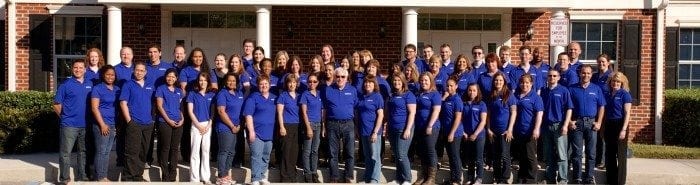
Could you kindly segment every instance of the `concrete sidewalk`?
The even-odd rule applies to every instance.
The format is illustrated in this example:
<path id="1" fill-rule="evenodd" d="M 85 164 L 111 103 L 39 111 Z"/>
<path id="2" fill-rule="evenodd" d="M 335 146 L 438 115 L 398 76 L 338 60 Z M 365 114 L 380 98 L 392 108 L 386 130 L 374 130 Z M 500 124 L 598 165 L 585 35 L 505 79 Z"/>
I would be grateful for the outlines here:
<path id="1" fill-rule="evenodd" d="M 637 158 L 628 159 L 628 175 L 627 180 L 628 184 L 700 184 L 700 160 L 645 159 Z M 0 185 L 11 184 L 51 184 L 46 182 L 55 182 L 58 176 L 58 153 L 42 153 L 40 154 L 18 155 L 8 155 L 0 156 Z M 232 171 L 234 178 L 238 183 L 250 183 L 250 172 L 248 168 L 241 169 L 236 169 Z M 384 164 L 382 182 L 384 183 L 393 181 L 395 169 L 392 164 Z M 153 167 L 144 171 L 144 178 L 154 181 L 159 181 L 160 171 L 159 167 Z M 179 172 L 179 178 L 180 184 L 201 184 L 187 182 L 189 173 L 189 167 L 184 165 L 180 165 Z M 109 173 L 110 179 L 119 179 L 121 168 L 114 166 L 114 160 L 111 161 Z M 443 168 L 438 172 L 438 182 L 442 182 L 442 180 L 449 178 L 449 169 Z M 605 184 L 605 171 L 596 170 L 596 183 Z M 269 175 L 269 179 L 274 183 L 279 177 L 279 170 L 270 170 Z M 328 171 L 327 168 L 320 168 L 320 175 L 323 181 L 327 182 Z M 355 177 L 358 178 L 363 174 L 363 168 L 358 167 L 355 171 Z M 485 183 L 490 182 L 491 172 L 488 170 L 484 176 Z M 545 170 L 541 169 L 538 175 L 540 180 L 543 179 L 544 171 Z M 95 182 L 86 182 L 81 184 L 104 184 Z M 413 169 L 413 179 L 416 180 L 416 171 Z M 215 167 L 215 163 L 212 163 L 212 167 Z M 416 169 L 416 165 L 411 166 Z M 211 171 L 215 174 L 215 169 Z M 513 173 L 513 178 L 517 175 Z"/>

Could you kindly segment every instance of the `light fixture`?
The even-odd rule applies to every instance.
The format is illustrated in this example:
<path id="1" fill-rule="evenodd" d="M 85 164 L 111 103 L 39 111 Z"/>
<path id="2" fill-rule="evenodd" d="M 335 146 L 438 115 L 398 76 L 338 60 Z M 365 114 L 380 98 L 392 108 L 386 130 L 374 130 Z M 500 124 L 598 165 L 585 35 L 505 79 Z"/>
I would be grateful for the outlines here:
<path id="1" fill-rule="evenodd" d="M 293 29 L 294 25 L 292 21 L 287 21 L 286 26 L 286 35 L 288 38 L 292 38 L 294 34 Z"/>
<path id="2" fill-rule="evenodd" d="M 380 38 L 385 38 L 386 36 L 386 26 L 385 22 L 381 22 L 379 25 L 379 28 L 378 33 Z"/>
<path id="3" fill-rule="evenodd" d="M 527 41 L 531 40 L 534 34 L 534 28 L 531 24 L 526 27 L 526 32 L 523 36 L 522 34 L 520 40 L 522 41 L 520 42 L 524 42 L 523 43 Z"/>
<path id="4" fill-rule="evenodd" d="M 137 28 L 141 36 L 145 36 L 146 33 L 145 24 L 143 20 L 140 20 L 137 25 Z"/>

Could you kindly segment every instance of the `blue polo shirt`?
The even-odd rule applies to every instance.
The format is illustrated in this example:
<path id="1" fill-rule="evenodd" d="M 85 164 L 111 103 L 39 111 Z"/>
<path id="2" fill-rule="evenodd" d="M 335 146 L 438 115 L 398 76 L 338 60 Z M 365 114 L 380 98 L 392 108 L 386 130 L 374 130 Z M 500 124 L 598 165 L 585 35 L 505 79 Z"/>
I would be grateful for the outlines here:
<path id="1" fill-rule="evenodd" d="M 536 113 L 544 110 L 542 98 L 538 95 L 534 89 L 529 92 L 529 93 L 522 97 L 516 95 L 517 103 L 517 112 L 516 119 L 514 127 L 514 133 L 518 136 L 530 137 L 535 126 Z"/>
<path id="2" fill-rule="evenodd" d="M 254 60 L 252 56 L 250 59 L 246 59 L 246 58 L 242 56 L 241 58 L 242 64 L 244 68 L 244 69 L 246 72 L 250 71 L 254 71 L 254 66 L 253 68 Z"/>
<path id="3" fill-rule="evenodd" d="M 242 72 L 242 73 L 238 75 L 237 89 L 243 91 L 244 89 L 243 84 L 245 83 L 249 83 L 252 87 L 252 78 L 248 73 L 244 72 Z"/>
<path id="4" fill-rule="evenodd" d="M 454 94 L 456 95 L 451 95 L 446 98 L 444 102 L 442 102 L 441 111 L 439 117 L 440 122 L 443 129 L 439 130 L 444 134 L 449 134 L 453 124 L 454 120 L 456 114 L 460 114 L 463 109 L 463 103 L 461 99 L 458 94 Z M 461 124 L 459 124 L 457 129 L 455 133 L 455 138 L 460 138 L 463 133 L 463 129 Z"/>
<path id="5" fill-rule="evenodd" d="M 356 88 L 347 83 L 343 89 L 339 89 L 338 85 L 334 83 L 330 86 L 326 87 L 322 97 L 324 101 L 324 106 L 326 109 L 326 115 L 329 120 L 350 120 L 354 118 L 354 113 L 353 111 L 358 101 L 358 97 Z"/>
<path id="6" fill-rule="evenodd" d="M 520 83 L 520 79 L 525 73 L 532 75 L 533 79 L 532 88 L 534 90 L 540 89 L 544 86 L 543 82 L 538 75 L 540 75 L 538 70 L 533 66 L 529 66 L 531 67 L 526 71 L 521 67 L 517 67 L 511 71 L 510 75 L 510 79 L 509 88 L 512 90 L 519 88 Z"/>
<path id="7" fill-rule="evenodd" d="M 531 67 L 533 67 L 537 70 L 538 76 L 539 77 L 542 84 L 540 85 L 543 85 L 539 88 L 546 86 L 548 75 L 549 69 L 550 71 L 550 66 L 547 61 L 542 61 L 542 63 L 539 68 L 534 65 L 531 65 Z"/>
<path id="8" fill-rule="evenodd" d="M 300 94 L 296 94 L 296 97 L 292 97 L 289 93 L 288 91 L 283 91 L 279 96 L 276 103 L 278 105 L 282 105 L 284 106 L 283 113 L 283 120 L 284 124 L 289 125 L 298 125 L 300 122 L 300 116 L 299 111 L 300 108 L 298 103 L 300 98 Z"/>
<path id="9" fill-rule="evenodd" d="M 129 113 L 130 113 L 131 119 L 139 124 L 146 125 L 152 124 L 153 120 L 152 113 L 152 104 L 151 102 L 155 89 L 152 84 L 148 84 L 148 83 L 144 81 L 144 85 L 142 86 L 133 79 L 126 82 L 122 87 L 122 91 L 119 98 L 120 101 L 126 101 Z"/>
<path id="10" fill-rule="evenodd" d="M 147 72 L 145 80 L 152 84 L 156 87 L 161 87 L 159 86 L 165 84 L 165 72 L 173 66 L 172 64 L 162 62 L 157 65 L 153 65 L 150 61 L 149 64 L 147 68 Z"/>
<path id="11" fill-rule="evenodd" d="M 197 78 L 200 72 L 201 71 L 196 70 L 193 66 L 187 66 L 181 70 L 179 74 L 178 81 L 180 83 L 185 82 L 187 83 L 186 90 L 188 91 L 192 91 L 197 83 Z"/>
<path id="12" fill-rule="evenodd" d="M 494 133 L 499 135 L 504 133 L 508 128 L 509 121 L 510 115 L 510 107 L 517 104 L 516 98 L 514 94 L 509 92 L 510 94 L 507 100 L 504 101 L 500 96 L 493 100 L 489 101 L 488 106 L 488 113 L 490 114 L 489 119 L 489 127 Z"/>
<path id="13" fill-rule="evenodd" d="M 407 124 L 408 116 L 408 104 L 416 104 L 416 99 L 415 95 L 411 92 L 406 92 L 402 94 L 395 93 L 391 96 L 387 103 L 387 111 L 385 115 L 387 115 L 389 119 L 388 120 L 388 127 L 389 131 L 398 132 L 403 132 Z"/>
<path id="14" fill-rule="evenodd" d="M 632 103 L 632 98 L 631 94 L 627 91 L 623 89 L 618 89 L 614 94 L 606 96 L 607 102 L 605 112 L 605 117 L 608 119 L 623 119 L 625 115 L 624 104 L 628 103 Z"/>
<path id="15" fill-rule="evenodd" d="M 582 63 L 578 60 L 574 61 L 571 61 L 569 65 L 569 69 L 571 70 L 572 68 L 574 72 L 575 70 L 575 73 L 578 73 L 579 72 L 579 68 L 581 64 Z M 560 63 L 557 62 L 555 65 L 555 69 L 560 69 Z"/>
<path id="16" fill-rule="evenodd" d="M 98 84 L 100 81 L 99 76 L 99 71 L 94 71 L 92 70 L 88 67 L 86 67 L 86 71 L 84 75 L 84 79 L 91 81 L 94 84 Z"/>
<path id="17" fill-rule="evenodd" d="M 115 66 L 114 65 L 116 77 L 115 85 L 122 87 L 124 83 L 125 83 L 133 78 L 132 75 L 133 75 L 134 65 L 128 66 L 128 67 L 122 63 L 120 63 Z"/>
<path id="18" fill-rule="evenodd" d="M 454 66 L 455 61 L 450 59 L 450 63 L 449 64 L 445 66 L 443 62 L 441 62 L 440 66 L 440 71 L 445 71 L 446 74 L 452 74 L 454 71 L 455 64 Z"/>
<path id="19" fill-rule="evenodd" d="M 579 82 L 579 78 L 578 75 L 574 69 L 573 71 L 570 67 L 567 71 L 561 72 L 560 70 L 560 77 L 559 84 L 564 86 L 569 87 Z"/>
<path id="20" fill-rule="evenodd" d="M 59 87 L 54 98 L 54 104 L 61 104 L 62 108 L 60 114 L 61 122 L 61 126 L 66 127 L 84 128 L 86 124 L 88 110 L 87 108 L 89 95 L 93 88 L 93 85 L 91 81 L 84 79 L 82 83 L 72 77 L 65 80 Z"/>
<path id="21" fill-rule="evenodd" d="M 245 101 L 242 91 L 238 91 L 230 92 L 228 89 L 224 88 L 216 94 L 216 107 L 225 107 L 225 111 L 230 120 L 235 126 L 239 126 L 241 123 L 241 116 L 243 105 Z M 223 122 L 220 116 L 215 116 L 215 121 L 216 125 L 217 133 L 229 131 L 230 133 L 230 128 Z"/>
<path id="22" fill-rule="evenodd" d="M 276 112 L 275 105 L 275 101 L 277 97 L 270 92 L 267 99 L 258 92 L 253 92 L 248 98 L 245 103 L 243 110 L 243 116 L 253 116 L 253 124 L 256 137 L 264 141 L 270 141 L 273 139 L 273 135 L 275 124 L 275 118 Z"/>
<path id="23" fill-rule="evenodd" d="M 167 85 L 161 85 L 156 89 L 155 94 L 155 98 L 163 98 L 163 108 L 167 117 L 171 120 L 178 122 L 182 120 L 181 113 L 181 105 L 182 101 L 185 97 L 183 91 L 178 87 L 174 87 L 174 90 L 172 91 L 168 89 Z M 165 120 L 161 114 L 155 114 L 159 122 L 165 124 Z"/>
<path id="24" fill-rule="evenodd" d="M 420 93 L 420 86 L 419 82 L 408 82 L 408 88 L 410 92 L 414 94 L 414 96 Z"/>
<path id="25" fill-rule="evenodd" d="M 427 70 L 425 64 L 425 60 L 421 58 L 416 58 L 414 62 L 417 68 L 418 72 L 422 73 L 423 72 Z M 408 60 L 404 60 L 403 59 L 402 64 L 405 70 L 408 64 Z"/>
<path id="26" fill-rule="evenodd" d="M 606 105 L 605 97 L 599 87 L 593 83 L 589 83 L 588 88 L 583 88 L 580 83 L 578 83 L 568 88 L 572 96 L 573 108 L 573 118 L 576 119 L 580 117 L 594 117 L 597 115 L 598 107 Z"/>
<path id="27" fill-rule="evenodd" d="M 435 77 L 435 79 L 434 81 L 438 92 L 442 94 L 443 93 L 446 91 L 446 84 L 449 77 L 448 72 L 444 70 L 441 69 Z"/>
<path id="28" fill-rule="evenodd" d="M 280 92 L 278 84 L 279 82 L 279 78 L 273 75 L 270 75 L 270 88 L 269 92 L 273 94 L 278 95 Z M 259 92 L 257 81 L 257 76 L 255 77 L 251 77 L 251 81 L 250 81 L 252 89 L 252 91 L 257 92 Z"/>
<path id="29" fill-rule="evenodd" d="M 543 118 L 543 126 L 552 124 L 553 123 L 559 123 L 565 121 L 565 114 L 567 109 L 573 109 L 573 104 L 569 90 L 564 85 L 558 85 L 551 89 L 547 87 L 543 88 L 540 93 L 542 98 L 544 107 Z"/>
<path id="30" fill-rule="evenodd" d="M 428 121 L 432 112 L 433 106 L 441 106 L 442 103 L 441 98 L 441 94 L 437 91 L 430 91 L 432 92 L 422 93 L 418 96 L 416 101 L 417 103 L 415 122 L 416 129 L 425 129 L 429 125 Z M 433 128 L 440 128 L 440 121 L 439 119 L 433 124 Z"/>
<path id="31" fill-rule="evenodd" d="M 117 111 L 116 107 L 118 106 L 117 98 L 121 91 L 118 86 L 114 85 L 111 90 L 103 83 L 94 86 L 90 97 L 99 99 L 100 103 L 99 104 L 99 110 L 101 114 L 104 123 L 111 126 L 114 126 L 116 122 L 115 121 Z"/>
<path id="32" fill-rule="evenodd" d="M 593 74 L 591 81 L 593 83 L 599 86 L 599 87 L 604 95 L 607 96 L 611 94 L 610 91 L 611 91 L 609 86 L 607 82 L 612 73 L 612 70 L 608 69 L 610 70 L 608 70 L 602 74 L 601 74 L 598 72 Z"/>
<path id="33" fill-rule="evenodd" d="M 391 88 L 387 80 L 380 76 L 379 77 L 375 76 L 375 80 L 377 81 L 379 88 L 380 95 L 384 98 L 384 97 L 388 98 L 390 95 Z M 363 94 L 364 90 L 364 77 L 360 79 L 358 79 L 358 80 L 355 86 L 355 87 L 358 91 L 358 94 Z"/>
<path id="34" fill-rule="evenodd" d="M 476 72 L 476 70 L 471 70 L 471 71 L 463 73 L 460 75 L 457 83 L 457 94 L 461 95 L 467 92 L 468 85 L 472 83 L 476 83 L 476 80 L 474 75 Z"/>
<path id="35" fill-rule="evenodd" d="M 300 73 L 299 78 L 299 83 L 297 87 L 297 92 L 301 93 L 307 90 L 308 88 L 308 75 L 304 74 L 305 73 Z M 279 89 L 283 89 L 286 88 L 284 82 L 287 77 L 290 73 L 286 73 L 278 80 L 278 84 L 277 86 L 281 88 Z"/>
<path id="36" fill-rule="evenodd" d="M 361 95 L 358 101 L 357 109 L 358 109 L 360 121 L 359 130 L 361 136 L 371 136 L 377 119 L 377 113 L 376 111 L 380 109 L 384 109 L 384 101 L 381 95 L 377 92 L 373 92 L 367 95 Z M 379 133 L 382 133 L 382 128 L 380 128 Z"/>
<path id="37" fill-rule="evenodd" d="M 212 92 L 207 92 L 203 94 L 199 92 L 195 91 L 190 91 L 187 95 L 186 102 L 189 103 L 193 103 L 193 112 L 196 118 L 199 122 L 209 121 L 212 116 L 211 109 L 211 105 L 212 105 L 215 94 Z"/>
<path id="38" fill-rule="evenodd" d="M 321 93 L 321 92 L 317 90 L 315 95 L 313 95 L 310 91 L 306 90 L 301 96 L 299 102 L 300 105 L 306 105 L 307 107 L 307 115 L 308 121 L 312 123 L 314 126 L 319 125 L 320 125 L 321 119 L 321 115 L 323 108 L 323 103 L 320 97 Z"/>
<path id="39" fill-rule="evenodd" d="M 502 73 L 505 73 L 507 77 L 509 77 L 511 72 L 517 68 L 517 66 L 513 65 L 509 63 L 510 64 L 508 64 L 500 70 L 504 72 Z"/>
<path id="40" fill-rule="evenodd" d="M 475 133 L 481 121 L 481 113 L 487 113 L 487 107 L 485 102 L 481 101 L 480 102 L 470 103 L 465 103 L 463 107 L 462 114 L 462 124 L 465 134 L 471 135 Z M 486 128 L 484 128 L 479 134 L 476 138 L 482 138 L 485 136 L 485 132 Z"/>
<path id="41" fill-rule="evenodd" d="M 493 76 L 490 75 L 486 72 L 485 72 L 481 74 L 477 80 L 480 90 L 483 96 L 485 97 L 490 95 L 492 90 L 492 86 Z"/>
<path id="42" fill-rule="evenodd" d="M 362 89 L 361 86 L 363 81 L 365 77 L 365 73 L 363 72 L 353 72 L 350 76 L 349 78 L 352 78 L 352 80 L 353 81 L 349 82 L 352 86 L 356 87 L 356 89 Z"/>

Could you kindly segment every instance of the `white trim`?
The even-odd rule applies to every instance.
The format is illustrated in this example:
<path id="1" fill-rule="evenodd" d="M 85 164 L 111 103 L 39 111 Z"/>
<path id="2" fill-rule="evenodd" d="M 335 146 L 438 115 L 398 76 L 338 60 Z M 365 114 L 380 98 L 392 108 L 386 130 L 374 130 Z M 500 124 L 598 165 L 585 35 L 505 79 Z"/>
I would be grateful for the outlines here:
<path id="1" fill-rule="evenodd" d="M 679 60 L 678 64 L 700 64 L 700 60 Z"/>
<path id="2" fill-rule="evenodd" d="M 7 90 L 13 92 L 17 90 L 17 55 L 17 19 L 16 15 L 17 13 L 16 6 L 16 2 L 13 0 L 7 0 L 7 15 L 8 13 L 7 22 L 7 41 L 8 45 L 7 52 L 7 64 L 8 68 L 7 73 L 8 78 L 7 81 L 8 83 Z"/>
<path id="3" fill-rule="evenodd" d="M 15 0 L 16 3 L 36 3 L 55 4 L 98 4 L 98 0 Z"/>
<path id="4" fill-rule="evenodd" d="M 62 14 L 81 15 L 102 15 L 104 11 L 104 6 L 72 6 L 64 5 L 48 5 L 45 7 L 49 10 L 49 14 Z"/>
<path id="5" fill-rule="evenodd" d="M 676 23 L 678 27 L 687 28 L 699 28 L 700 26 L 700 20 L 676 20 L 675 24 Z M 698 18 L 700 18 L 699 16 Z M 667 26 L 669 26 L 668 24 Z"/>
<path id="6" fill-rule="evenodd" d="M 425 8 L 421 7 L 418 11 L 419 14 L 511 14 L 512 12 L 512 8 L 487 8 L 489 9 L 481 8 L 453 8 L 455 7 L 447 8 L 441 7 L 437 8 L 433 7 Z"/>
<path id="7" fill-rule="evenodd" d="M 625 11 L 591 11 L 585 10 L 587 11 L 569 11 L 570 19 L 573 20 L 622 20 L 625 13 Z"/>
<path id="8" fill-rule="evenodd" d="M 178 4 L 183 5 L 187 4 L 206 5 L 259 5 L 282 6 L 370 6 L 375 7 L 379 6 L 386 7 L 402 7 L 408 5 L 419 7 L 470 7 L 493 8 L 510 8 L 514 7 L 531 8 L 550 7 L 548 8 L 571 7 L 571 0 L 543 0 L 533 1 L 511 0 L 499 0 L 481 1 L 457 2 L 453 0 L 433 0 L 429 1 L 421 0 L 337 0 L 261 0 L 257 1 L 243 0 L 200 0 L 196 1 L 186 0 L 170 0 L 166 2 L 162 2 L 162 4 Z M 98 3 L 140 4 L 152 4 L 154 0 L 97 0 Z"/>

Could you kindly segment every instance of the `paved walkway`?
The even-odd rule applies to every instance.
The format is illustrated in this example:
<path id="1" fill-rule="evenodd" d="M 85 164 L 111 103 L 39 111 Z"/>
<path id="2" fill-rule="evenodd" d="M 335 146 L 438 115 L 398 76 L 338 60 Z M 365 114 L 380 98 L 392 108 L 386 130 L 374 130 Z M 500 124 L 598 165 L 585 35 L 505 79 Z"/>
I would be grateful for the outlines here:
<path id="1" fill-rule="evenodd" d="M 628 159 L 628 184 L 700 184 L 700 160 L 645 159 L 637 158 Z M 18 155 L 8 155 L 0 156 L 0 184 L 52 184 L 47 182 L 55 182 L 58 175 L 58 154 L 54 153 L 44 153 L 42 154 Z M 235 170 L 232 173 L 237 182 L 250 182 L 249 169 L 244 168 Z M 160 168 L 155 167 L 145 170 L 144 177 L 156 181 L 159 179 Z M 385 166 L 383 170 L 383 174 L 390 179 L 381 178 L 383 183 L 393 179 L 394 170 L 393 166 Z M 180 165 L 179 176 L 180 181 L 187 181 L 189 170 L 188 166 Z M 115 167 L 113 159 L 109 174 L 111 179 L 118 179 L 120 174 L 120 168 Z M 598 183 L 604 183 L 604 171 L 597 170 L 596 177 Z M 437 178 L 440 179 L 448 177 L 449 169 L 441 169 Z M 279 172 L 275 170 L 270 170 L 270 180 L 274 182 L 278 177 Z M 363 172 L 363 168 L 356 168 L 356 177 L 360 177 Z M 321 176 L 328 174 L 327 169 L 322 168 L 320 172 Z M 485 181 L 491 176 L 490 171 L 485 174 Z M 78 184 L 104 184 L 95 182 L 86 182 Z M 541 179 L 543 175 L 543 170 L 540 170 L 539 178 Z M 179 184 L 200 184 L 184 182 Z M 119 183 L 122 184 L 140 184 L 138 183 Z M 414 169 L 413 174 L 415 180 L 416 171 Z M 167 183 L 154 183 L 157 184 L 169 184 Z"/>

